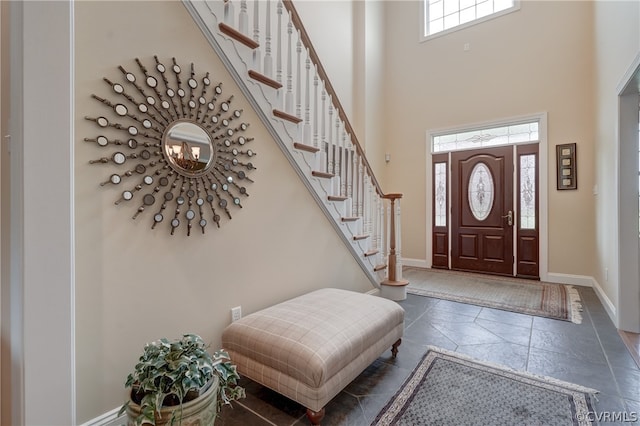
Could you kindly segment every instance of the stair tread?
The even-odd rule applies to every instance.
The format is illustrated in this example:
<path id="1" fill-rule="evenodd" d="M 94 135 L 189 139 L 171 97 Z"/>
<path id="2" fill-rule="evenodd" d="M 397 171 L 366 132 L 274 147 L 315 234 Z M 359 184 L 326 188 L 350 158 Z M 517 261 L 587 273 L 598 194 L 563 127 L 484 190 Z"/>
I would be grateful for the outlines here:
<path id="1" fill-rule="evenodd" d="M 376 250 L 371 250 L 364 253 L 365 258 L 366 257 L 375 255 L 379 253 L 379 250 L 375 249 Z"/>
<path id="2" fill-rule="evenodd" d="M 331 201 L 345 201 L 350 197 L 342 196 L 336 196 L 330 195 L 329 197 L 328 195 L 328 200 Z"/>
<path id="3" fill-rule="evenodd" d="M 409 281 L 403 279 L 398 281 L 395 281 L 385 280 L 380 283 L 382 285 L 399 287 L 406 286 L 409 284 Z"/>
<path id="4" fill-rule="evenodd" d="M 377 272 L 381 270 L 387 269 L 387 265 L 385 264 L 378 264 L 380 265 L 376 265 L 373 270 L 375 271 L 373 272 Z"/>
<path id="5" fill-rule="evenodd" d="M 325 178 L 333 178 L 335 175 L 331 173 L 324 172 L 318 171 L 312 171 L 312 175 L 316 177 Z"/>
<path id="6" fill-rule="evenodd" d="M 271 87 L 275 89 L 278 89 L 282 87 L 282 84 L 275 80 L 269 77 L 254 70 L 249 70 L 248 73 L 250 78 L 251 78 L 259 82 Z"/>
<path id="7" fill-rule="evenodd" d="M 228 25 L 224 23 L 220 23 L 219 28 L 222 33 L 236 40 L 250 48 L 255 50 L 260 44 L 256 42 L 252 39 L 239 31 Z"/>
<path id="8" fill-rule="evenodd" d="M 350 217 L 343 217 L 340 219 L 344 222 L 349 222 L 356 221 L 360 219 L 360 217 L 354 216 Z"/>
<path id="9" fill-rule="evenodd" d="M 273 115 L 276 117 L 292 122 L 296 124 L 301 123 L 302 119 L 295 116 L 286 112 L 277 109 L 273 109 Z"/>
<path id="10" fill-rule="evenodd" d="M 319 151 L 321 150 L 317 147 L 311 146 L 312 145 L 307 145 L 302 143 L 294 142 L 294 148 L 305 151 L 315 153 Z"/>
<path id="11" fill-rule="evenodd" d="M 353 238 L 355 240 L 361 240 L 369 238 L 371 236 L 368 234 L 360 234 L 358 235 L 354 235 Z M 365 254 L 366 256 L 366 253 Z"/>

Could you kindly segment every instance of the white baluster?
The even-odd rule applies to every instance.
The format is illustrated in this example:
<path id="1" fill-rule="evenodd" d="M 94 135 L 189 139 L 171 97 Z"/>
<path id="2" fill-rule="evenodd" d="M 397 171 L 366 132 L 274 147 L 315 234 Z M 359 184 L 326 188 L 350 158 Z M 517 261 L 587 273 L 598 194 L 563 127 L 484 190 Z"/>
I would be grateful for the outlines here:
<path id="1" fill-rule="evenodd" d="M 370 221 L 369 201 L 370 193 L 369 194 L 370 188 L 370 178 L 366 170 L 363 176 L 363 204 L 362 215 L 363 233 L 369 233 Z"/>
<path id="2" fill-rule="evenodd" d="M 379 194 L 376 193 L 376 207 L 375 218 L 376 218 L 375 222 L 376 224 L 374 234 L 375 232 L 375 243 L 374 247 L 378 252 L 376 259 L 376 263 L 380 263 L 380 254 L 382 251 L 381 243 L 382 239 L 381 226 L 380 228 L 381 222 L 381 211 L 380 207 L 382 203 L 382 200 Z"/>
<path id="3" fill-rule="evenodd" d="M 308 50 L 307 51 L 307 56 L 305 66 L 306 70 L 305 79 L 305 113 L 303 131 L 303 143 L 307 145 L 311 145 L 311 135 L 310 112 L 310 74 L 311 62 Z"/>
<path id="4" fill-rule="evenodd" d="M 401 226 L 401 200 L 397 198 L 396 203 L 396 215 L 395 219 L 396 227 L 396 254 L 397 258 L 396 265 L 396 280 L 402 281 L 402 262 L 401 249 L 402 245 L 401 243 L 402 239 Z"/>
<path id="5" fill-rule="evenodd" d="M 386 237 L 385 230 L 385 222 L 384 217 L 385 219 L 384 211 L 385 213 L 385 203 L 383 198 L 379 198 L 379 237 L 380 235 L 379 244 L 379 250 L 380 250 L 378 263 L 386 263 L 386 245 L 385 235 Z"/>
<path id="6" fill-rule="evenodd" d="M 279 0 L 277 4 L 277 13 L 278 17 L 277 32 L 277 41 L 276 64 L 276 79 L 281 85 L 283 84 L 282 67 L 283 69 L 282 60 L 282 21 L 283 5 L 281 0 Z M 282 89 L 277 91 L 278 97 L 278 103 L 277 108 L 283 108 L 283 93 Z"/>
<path id="7" fill-rule="evenodd" d="M 334 141 L 335 145 L 334 160 L 334 175 L 335 173 L 333 193 L 339 195 L 340 195 L 341 165 L 341 152 L 340 141 L 339 126 L 340 120 L 339 111 L 336 107 L 335 128 L 335 137 Z"/>
<path id="8" fill-rule="evenodd" d="M 260 26 L 259 15 L 259 1 L 254 1 L 254 24 L 253 39 L 259 46 L 260 40 L 259 35 L 260 31 L 259 26 Z M 261 70 L 261 56 L 260 47 L 253 49 L 253 66 L 255 71 L 260 72 Z"/>
<path id="9" fill-rule="evenodd" d="M 363 218 L 364 214 L 364 188 L 365 190 L 364 181 L 364 167 L 362 158 L 360 155 L 359 159 L 358 170 L 359 179 L 358 177 L 358 200 L 357 215 Z"/>
<path id="10" fill-rule="evenodd" d="M 324 172 L 328 172 L 328 145 L 326 137 L 326 103 L 327 95 L 326 90 L 323 83 L 322 96 L 321 123 L 321 156 L 319 156 L 319 159 L 321 166 L 319 170 Z"/>
<path id="11" fill-rule="evenodd" d="M 264 75 L 272 79 L 273 73 L 273 59 L 271 55 L 271 0 L 266 0 L 266 11 L 265 40 L 265 45 L 264 68 L 263 66 Z"/>
<path id="12" fill-rule="evenodd" d="M 232 2 L 233 1 L 227 0 L 224 5 L 224 23 L 230 26 L 231 27 L 233 27 L 235 22 L 234 10 L 234 6 Z"/>
<path id="13" fill-rule="evenodd" d="M 347 144 L 347 135 L 346 131 L 343 126 L 342 131 L 342 146 L 341 150 L 343 159 L 342 157 L 341 184 L 340 193 L 344 196 L 346 195 L 347 179 L 348 168 L 349 168 Z"/>
<path id="14" fill-rule="evenodd" d="M 351 145 L 350 150 L 350 168 L 348 177 L 348 181 L 347 192 L 346 196 L 353 199 L 354 187 L 354 181 L 355 175 L 354 171 L 356 166 L 356 154 L 353 145 Z"/>
<path id="15" fill-rule="evenodd" d="M 247 1 L 245 0 L 241 0 L 241 6 L 239 16 L 239 25 L 238 30 L 243 34 L 248 34 L 248 22 L 247 5 Z"/>
<path id="16" fill-rule="evenodd" d="M 385 248 L 387 253 L 386 253 L 385 257 L 387 265 L 388 265 L 387 270 L 387 279 L 390 279 L 390 267 L 387 257 L 390 253 L 390 245 L 391 239 L 390 241 L 391 223 L 391 204 L 389 203 L 386 208 L 386 216 L 385 214 L 386 222 L 386 236 L 385 241 L 386 239 Z"/>
<path id="17" fill-rule="evenodd" d="M 329 113 L 328 128 L 329 137 L 328 142 L 328 168 L 327 173 L 334 173 L 335 169 L 334 168 L 334 157 L 333 134 L 332 128 L 333 116 L 333 105 L 332 98 L 333 97 L 329 96 L 329 108 L 328 115 Z"/>
<path id="18" fill-rule="evenodd" d="M 293 91 L 292 75 L 293 71 L 292 56 L 292 42 L 293 24 L 289 15 L 289 21 L 287 27 L 287 32 L 288 36 L 287 40 L 287 80 L 285 100 L 285 112 L 293 115 L 293 96 L 292 89 Z"/>
<path id="19" fill-rule="evenodd" d="M 318 68 L 314 67 L 314 105 L 313 112 L 314 110 L 313 129 L 313 146 L 317 148 L 318 146 L 318 87 L 319 79 L 317 73 L 317 69 Z"/>
<path id="20" fill-rule="evenodd" d="M 301 83 L 301 74 L 302 76 L 301 67 L 301 63 L 302 43 L 300 37 L 300 31 L 297 32 L 298 38 L 296 45 L 296 51 L 297 55 L 296 60 L 296 90 L 295 94 L 296 102 L 296 111 L 295 113 L 296 117 L 300 118 L 302 117 L 301 106 L 301 98 L 302 94 Z"/>

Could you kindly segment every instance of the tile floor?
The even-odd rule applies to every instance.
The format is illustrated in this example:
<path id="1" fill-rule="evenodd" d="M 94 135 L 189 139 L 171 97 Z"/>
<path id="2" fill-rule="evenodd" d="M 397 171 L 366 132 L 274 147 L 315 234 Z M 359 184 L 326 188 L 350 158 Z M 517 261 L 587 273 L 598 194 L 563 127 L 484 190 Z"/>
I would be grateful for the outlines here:
<path id="1" fill-rule="evenodd" d="M 592 288 L 579 288 L 583 304 L 583 324 L 575 324 L 409 294 L 405 301 L 399 302 L 405 310 L 405 333 L 397 359 L 392 359 L 390 350 L 380 357 L 328 404 L 323 426 L 350 426 L 369 425 L 378 412 L 395 393 L 426 351 L 428 344 L 463 353 L 480 359 L 594 388 L 600 392 L 595 403 L 595 411 L 602 414 L 627 412 L 627 419 L 640 418 L 640 371 Z M 216 424 L 221 426 L 308 425 L 303 407 L 245 378 L 241 384 L 246 387 L 247 397 L 231 409 L 225 408 Z M 640 424 L 640 420 L 633 422 L 613 422 L 601 421 L 601 425 L 628 424 Z"/>

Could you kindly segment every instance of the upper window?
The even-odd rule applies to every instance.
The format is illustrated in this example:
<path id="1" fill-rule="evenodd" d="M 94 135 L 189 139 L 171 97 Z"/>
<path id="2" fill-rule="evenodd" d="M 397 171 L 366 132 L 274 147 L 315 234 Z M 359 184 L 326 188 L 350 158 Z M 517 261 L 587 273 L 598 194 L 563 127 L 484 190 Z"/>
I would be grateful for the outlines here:
<path id="1" fill-rule="evenodd" d="M 519 9 L 519 0 L 423 0 L 424 17 L 423 24 L 423 38 L 424 38 L 461 28 L 461 26 L 467 26 Z"/>

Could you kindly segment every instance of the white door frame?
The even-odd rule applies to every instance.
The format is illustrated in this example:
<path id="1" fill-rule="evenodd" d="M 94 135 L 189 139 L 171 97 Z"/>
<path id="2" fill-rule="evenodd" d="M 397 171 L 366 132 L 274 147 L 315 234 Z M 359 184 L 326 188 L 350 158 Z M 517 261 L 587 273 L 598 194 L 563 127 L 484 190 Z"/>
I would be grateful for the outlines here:
<path id="1" fill-rule="evenodd" d="M 9 194 L 2 193 L 3 202 L 9 198 L 10 217 L 9 253 L 2 252 L 2 269 L 9 268 L 9 279 L 1 281 L 2 301 L 2 384 L 0 388 L 3 407 L 2 424 L 42 425 L 47 424 L 76 425 L 75 366 L 74 185 L 74 94 L 73 1 L 10 2 L 10 118 L 2 136 L 10 135 L 10 175 Z"/>
<path id="2" fill-rule="evenodd" d="M 619 275 L 618 288 L 617 327 L 623 330 L 640 333 L 640 273 L 639 269 L 640 257 L 638 219 L 639 215 L 638 196 L 638 162 L 639 142 L 638 138 L 639 110 L 640 53 L 638 55 L 618 86 L 618 127 L 617 131 L 618 169 L 617 179 L 618 215 L 618 261 Z"/>

